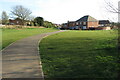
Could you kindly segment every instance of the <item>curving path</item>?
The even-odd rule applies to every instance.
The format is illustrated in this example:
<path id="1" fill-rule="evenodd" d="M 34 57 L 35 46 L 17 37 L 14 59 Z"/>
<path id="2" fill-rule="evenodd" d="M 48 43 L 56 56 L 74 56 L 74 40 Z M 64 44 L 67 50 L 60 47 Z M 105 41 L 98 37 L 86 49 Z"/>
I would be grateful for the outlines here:
<path id="1" fill-rule="evenodd" d="M 45 33 L 38 35 L 29 37 L 18 41 L 13 43 L 13 44 L 10 45 L 2 51 L 2 78 L 39 78 L 44 79 L 44 74 L 43 76 L 42 68 L 40 60 L 39 52 L 38 45 L 39 47 L 39 42 L 43 37 L 53 34 L 61 32 L 64 32 L 62 31 L 58 31 L 54 32 Z"/>

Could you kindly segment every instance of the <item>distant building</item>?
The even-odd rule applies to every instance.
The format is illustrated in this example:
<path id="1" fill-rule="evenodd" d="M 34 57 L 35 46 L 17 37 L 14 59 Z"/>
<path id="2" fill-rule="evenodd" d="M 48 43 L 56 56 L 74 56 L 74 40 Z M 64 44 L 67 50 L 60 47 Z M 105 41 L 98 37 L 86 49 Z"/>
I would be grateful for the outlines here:
<path id="1" fill-rule="evenodd" d="M 84 16 L 78 20 L 76 22 L 77 26 L 81 28 L 82 29 L 87 29 L 94 28 L 98 27 L 98 22 L 100 22 L 96 19 L 88 15 Z"/>
<path id="2" fill-rule="evenodd" d="M 23 23 L 21 19 L 17 18 L 14 20 L 9 19 L 9 24 L 12 25 L 23 25 Z"/>
<path id="3" fill-rule="evenodd" d="M 99 20 L 99 25 L 97 29 L 100 30 L 110 30 L 111 28 L 111 24 L 109 20 Z"/>
<path id="4" fill-rule="evenodd" d="M 11 19 L 9 19 L 9 25 L 30 25 L 34 22 L 28 20 L 24 20 L 24 23 L 21 19 L 17 18 L 13 20 Z"/>
<path id="5" fill-rule="evenodd" d="M 63 23 L 61 26 L 61 29 L 69 29 L 68 26 L 68 24 L 67 23 Z"/>
<path id="6" fill-rule="evenodd" d="M 99 30 L 100 28 L 97 27 L 111 27 L 109 26 L 110 24 L 109 20 L 100 20 L 100 21 L 88 15 L 85 16 L 84 16 L 81 18 L 75 21 L 69 21 L 66 23 L 62 24 L 62 28 L 60 29 L 73 29 L 71 30 L 76 29 L 83 29 L 81 30 L 92 29 L 93 30 L 98 28 Z"/>
<path id="7" fill-rule="evenodd" d="M 109 24 L 111 24 L 109 20 L 99 20 L 99 26 L 102 27 L 107 27 L 111 25 Z"/>
<path id="8" fill-rule="evenodd" d="M 68 25 L 67 23 L 68 29 L 79 29 L 79 28 L 75 21 L 68 21 Z"/>
<path id="9" fill-rule="evenodd" d="M 92 17 L 88 15 L 84 16 L 76 21 L 68 21 L 68 23 L 63 24 L 62 28 L 69 29 L 86 29 L 98 27 L 98 23 L 99 21 Z"/>

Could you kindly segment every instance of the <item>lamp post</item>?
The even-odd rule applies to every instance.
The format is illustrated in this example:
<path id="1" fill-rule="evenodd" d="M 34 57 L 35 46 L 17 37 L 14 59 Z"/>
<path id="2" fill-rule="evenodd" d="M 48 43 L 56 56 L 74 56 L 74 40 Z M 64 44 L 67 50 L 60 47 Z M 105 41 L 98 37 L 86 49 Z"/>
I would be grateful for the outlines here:
<path id="1" fill-rule="evenodd" d="M 118 3 L 118 21 L 120 24 L 120 0 Z"/>

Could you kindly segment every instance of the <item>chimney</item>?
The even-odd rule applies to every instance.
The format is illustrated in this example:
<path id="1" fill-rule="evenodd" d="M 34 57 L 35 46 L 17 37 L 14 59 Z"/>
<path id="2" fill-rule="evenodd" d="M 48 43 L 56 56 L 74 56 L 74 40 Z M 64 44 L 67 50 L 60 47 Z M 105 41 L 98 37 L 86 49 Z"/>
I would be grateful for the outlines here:
<path id="1" fill-rule="evenodd" d="M 67 23 L 67 27 L 69 27 L 69 20 Z"/>

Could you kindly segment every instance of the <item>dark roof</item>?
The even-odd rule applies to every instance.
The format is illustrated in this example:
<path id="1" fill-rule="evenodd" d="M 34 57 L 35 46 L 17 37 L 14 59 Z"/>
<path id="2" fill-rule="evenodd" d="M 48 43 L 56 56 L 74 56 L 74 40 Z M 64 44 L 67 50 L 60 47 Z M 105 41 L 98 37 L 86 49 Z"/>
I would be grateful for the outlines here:
<path id="1" fill-rule="evenodd" d="M 110 24 L 110 21 L 108 20 L 99 20 L 99 24 Z"/>
<path id="2" fill-rule="evenodd" d="M 67 21 L 70 23 L 75 23 L 75 21 Z"/>
<path id="3" fill-rule="evenodd" d="M 67 23 L 63 23 L 62 25 L 67 25 Z"/>
<path id="4" fill-rule="evenodd" d="M 81 22 L 84 21 L 82 22 L 93 21 L 99 21 L 94 18 L 88 15 L 85 16 L 84 16 L 76 21 L 77 22 Z"/>

